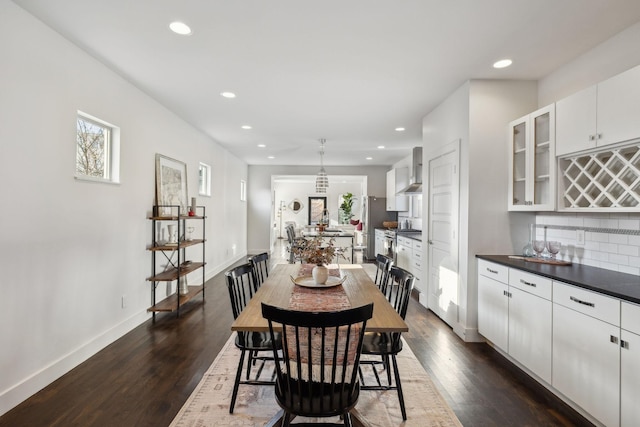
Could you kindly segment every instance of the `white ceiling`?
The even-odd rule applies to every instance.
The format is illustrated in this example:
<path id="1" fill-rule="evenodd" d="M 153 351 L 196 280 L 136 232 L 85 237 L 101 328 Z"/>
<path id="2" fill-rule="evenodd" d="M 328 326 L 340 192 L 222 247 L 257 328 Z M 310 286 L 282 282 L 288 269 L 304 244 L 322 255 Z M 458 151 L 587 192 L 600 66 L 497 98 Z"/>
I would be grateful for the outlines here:
<path id="1" fill-rule="evenodd" d="M 249 164 L 318 165 L 319 138 L 327 138 L 325 165 L 390 165 L 409 155 L 413 146 L 421 145 L 421 119 L 462 83 L 471 78 L 508 79 L 540 79 L 577 56 L 640 20 L 640 0 L 297 0 L 13 0 L 104 63 Z M 180 37 L 168 30 L 168 24 L 177 19 L 190 25 L 194 34 Z M 501 70 L 492 69 L 493 62 L 504 57 L 513 58 L 514 66 Z M 238 94 L 234 100 L 219 96 L 223 90 Z M 253 126 L 251 130 L 240 129 L 244 124 Z M 401 133 L 393 130 L 401 126 L 407 129 Z"/>

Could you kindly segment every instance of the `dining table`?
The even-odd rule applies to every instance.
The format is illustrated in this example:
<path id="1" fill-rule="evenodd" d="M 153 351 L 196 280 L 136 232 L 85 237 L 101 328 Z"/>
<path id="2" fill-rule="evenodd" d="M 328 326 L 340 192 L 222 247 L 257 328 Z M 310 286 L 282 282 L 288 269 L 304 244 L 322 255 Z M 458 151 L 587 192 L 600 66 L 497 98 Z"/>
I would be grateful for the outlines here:
<path id="1" fill-rule="evenodd" d="M 276 264 L 258 290 L 230 327 L 232 331 L 255 332 L 269 332 L 268 322 L 262 315 L 262 303 L 284 308 L 291 309 L 292 298 L 303 287 L 305 293 L 317 293 L 318 298 L 308 298 L 309 303 L 303 309 L 310 311 L 327 311 L 327 307 L 324 303 L 323 295 L 327 290 L 338 286 L 342 288 L 350 307 L 359 307 L 373 302 L 373 315 L 366 325 L 366 332 L 381 332 L 388 333 L 408 331 L 408 327 L 404 320 L 396 311 L 360 264 L 332 264 L 328 267 L 334 278 L 329 284 L 335 283 L 335 277 L 339 278 L 340 284 L 332 286 L 300 286 L 293 281 L 309 274 L 312 266 L 301 264 Z M 364 416 L 354 407 L 350 412 L 354 426 L 370 426 Z M 272 426 L 280 425 L 283 410 L 279 410 L 267 425 Z M 320 305 L 315 308 L 314 304 Z"/>

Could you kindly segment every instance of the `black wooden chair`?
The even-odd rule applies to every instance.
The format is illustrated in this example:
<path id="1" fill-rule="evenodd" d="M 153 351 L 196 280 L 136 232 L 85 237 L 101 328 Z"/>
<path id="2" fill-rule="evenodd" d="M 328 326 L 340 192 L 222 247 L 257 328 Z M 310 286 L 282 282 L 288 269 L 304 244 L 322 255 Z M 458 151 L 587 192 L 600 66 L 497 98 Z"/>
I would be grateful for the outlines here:
<path id="1" fill-rule="evenodd" d="M 237 332 L 235 346 L 241 350 L 241 354 L 237 369 L 229 412 L 233 413 L 238 391 L 239 384 L 262 385 L 274 385 L 274 381 L 259 380 L 266 360 L 272 360 L 270 353 L 265 356 L 260 356 L 259 352 L 271 352 L 274 346 L 280 346 L 281 342 L 279 337 L 272 343 L 270 334 L 265 332 Z M 246 263 L 225 272 L 234 319 L 237 318 L 259 287 L 252 263 Z M 241 376 L 245 358 L 248 352 L 246 379 L 241 381 Z M 251 367 L 256 365 L 257 360 L 261 362 L 253 378 L 251 378 Z"/>
<path id="2" fill-rule="evenodd" d="M 381 358 L 365 358 L 361 359 L 361 365 L 371 365 L 377 384 L 373 385 L 364 384 L 362 371 L 360 371 L 362 383 L 361 390 L 397 390 L 403 420 L 407 419 L 400 375 L 398 368 L 396 356 L 402 349 L 401 333 L 367 333 L 364 338 L 362 354 L 368 356 L 381 356 Z M 388 276 L 388 285 L 385 295 L 388 300 L 401 317 L 405 319 L 410 298 L 414 285 L 415 279 L 413 275 L 407 271 L 398 267 L 392 266 Z M 382 363 L 387 373 L 387 384 L 382 384 L 377 369 Z M 390 361 L 391 359 L 395 382 L 392 384 Z"/>
<path id="3" fill-rule="evenodd" d="M 273 354 L 276 361 L 276 379 L 275 394 L 277 402 L 284 412 L 282 426 L 289 426 L 292 418 L 296 416 L 315 417 L 324 417 L 341 416 L 345 426 L 351 426 L 350 410 L 356 405 L 359 395 L 358 369 L 362 342 L 367 321 L 371 318 L 373 311 L 373 303 L 361 307 L 333 312 L 316 312 L 294 311 L 267 305 L 262 303 L 262 315 L 268 320 L 272 343 L 278 338 L 274 329 L 274 324 L 282 324 L 282 336 L 283 344 L 281 354 L 278 347 L 273 347 Z"/>
<path id="4" fill-rule="evenodd" d="M 375 263 L 377 268 L 376 269 L 376 273 L 374 281 L 382 293 L 386 295 L 389 273 L 390 270 L 393 265 L 393 259 L 385 255 L 381 254 L 377 254 Z"/>
<path id="5" fill-rule="evenodd" d="M 260 254 L 253 256 L 249 258 L 249 262 L 252 264 L 258 287 L 268 278 L 269 272 L 268 266 L 269 260 L 269 256 L 268 251 Z"/>

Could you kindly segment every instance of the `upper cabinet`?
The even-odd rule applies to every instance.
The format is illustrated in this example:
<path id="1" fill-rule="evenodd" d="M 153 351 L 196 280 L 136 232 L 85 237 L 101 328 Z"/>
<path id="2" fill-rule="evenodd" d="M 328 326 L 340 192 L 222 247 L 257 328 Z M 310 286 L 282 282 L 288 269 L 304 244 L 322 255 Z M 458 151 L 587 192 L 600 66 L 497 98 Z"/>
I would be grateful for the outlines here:
<path id="1" fill-rule="evenodd" d="M 556 181 L 555 154 L 555 106 L 552 104 L 514 121 L 509 124 L 509 191 L 508 210 L 513 211 L 552 211 L 555 207 L 555 185 Z"/>
<path id="2" fill-rule="evenodd" d="M 402 168 L 395 168 L 387 172 L 386 189 L 386 211 L 408 211 L 409 207 L 409 196 L 401 194 L 397 194 L 397 192 L 402 190 L 408 185 L 409 171 L 407 167 Z"/>
<path id="3" fill-rule="evenodd" d="M 561 156 L 616 143 L 640 138 L 640 78 L 640 65 L 595 85 L 574 94 L 556 103 L 556 155 Z"/>

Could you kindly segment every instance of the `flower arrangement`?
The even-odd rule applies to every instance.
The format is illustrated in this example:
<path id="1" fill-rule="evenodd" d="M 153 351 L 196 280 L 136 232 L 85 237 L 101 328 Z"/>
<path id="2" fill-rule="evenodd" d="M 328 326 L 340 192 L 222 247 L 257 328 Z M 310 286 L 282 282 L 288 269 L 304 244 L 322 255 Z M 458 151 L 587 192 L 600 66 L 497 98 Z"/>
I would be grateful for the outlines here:
<path id="1" fill-rule="evenodd" d="M 299 242 L 299 245 L 293 248 L 294 254 L 298 257 L 305 263 L 319 265 L 325 265 L 331 263 L 336 253 L 336 249 L 334 245 L 335 241 L 332 237 L 328 241 L 328 242 L 323 239 L 322 233 L 319 233 L 318 235 L 310 239 L 306 239 Z"/>

